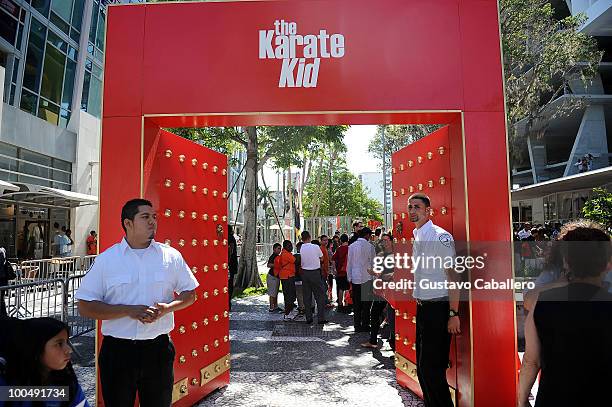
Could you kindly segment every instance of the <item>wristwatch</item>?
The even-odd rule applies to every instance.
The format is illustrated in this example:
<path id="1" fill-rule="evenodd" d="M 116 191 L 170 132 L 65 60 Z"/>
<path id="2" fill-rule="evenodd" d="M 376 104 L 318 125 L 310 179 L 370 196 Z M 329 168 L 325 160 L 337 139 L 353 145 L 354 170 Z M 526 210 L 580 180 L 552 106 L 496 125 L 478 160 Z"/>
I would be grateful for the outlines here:
<path id="1" fill-rule="evenodd" d="M 454 316 L 459 316 L 459 312 L 452 309 L 450 309 L 449 312 L 449 318 L 456 317 Z"/>

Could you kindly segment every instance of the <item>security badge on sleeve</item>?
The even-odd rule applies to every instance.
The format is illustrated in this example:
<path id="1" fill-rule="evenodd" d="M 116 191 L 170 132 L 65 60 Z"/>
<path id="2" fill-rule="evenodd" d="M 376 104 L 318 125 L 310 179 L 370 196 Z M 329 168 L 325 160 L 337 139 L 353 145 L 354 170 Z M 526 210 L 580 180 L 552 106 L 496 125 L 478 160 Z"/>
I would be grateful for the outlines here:
<path id="1" fill-rule="evenodd" d="M 452 236 L 446 233 L 439 236 L 440 243 L 441 242 L 445 247 L 450 248 L 452 243 Z"/>

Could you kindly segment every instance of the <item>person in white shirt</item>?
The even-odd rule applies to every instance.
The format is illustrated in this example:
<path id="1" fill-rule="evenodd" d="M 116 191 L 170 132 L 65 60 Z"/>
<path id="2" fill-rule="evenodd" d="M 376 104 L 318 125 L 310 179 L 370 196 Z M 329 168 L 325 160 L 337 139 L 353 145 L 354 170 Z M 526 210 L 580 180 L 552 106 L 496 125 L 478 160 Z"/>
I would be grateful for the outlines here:
<path id="1" fill-rule="evenodd" d="M 458 309 L 459 303 L 459 291 L 444 289 L 444 282 L 450 279 L 455 280 L 456 274 L 453 269 L 445 269 L 441 266 L 454 263 L 455 255 L 454 239 L 450 233 L 430 221 L 430 199 L 426 194 L 416 193 L 408 198 L 408 213 L 411 221 L 415 224 L 414 234 L 413 258 L 421 257 L 421 262 L 417 263 L 413 262 L 413 269 L 415 285 L 413 296 L 417 302 L 416 329 L 416 345 L 417 373 L 426 406 L 436 406 L 452 407 L 453 405 L 446 378 L 452 334 L 460 334 L 460 325 Z M 433 285 L 441 283 L 442 288 L 420 285 L 425 281 Z M 442 261 L 426 261 L 427 258 L 437 260 L 441 257 Z"/>
<path id="2" fill-rule="evenodd" d="M 355 332 L 370 332 L 370 310 L 372 303 L 372 292 L 373 264 L 376 254 L 374 246 L 369 242 L 372 232 L 370 228 L 365 227 L 359 230 L 357 240 L 349 246 L 347 264 L 347 278 L 351 286 L 351 292 L 353 304 L 354 318 L 354 328 Z"/>
<path id="3" fill-rule="evenodd" d="M 312 238 L 308 231 L 301 232 L 302 244 L 300 251 L 302 287 L 305 311 L 306 323 L 310 325 L 313 321 L 312 308 L 312 296 L 314 295 L 317 308 L 317 324 L 324 324 L 328 322 L 325 317 L 325 292 L 321 280 L 321 263 L 323 256 L 320 246 L 311 243 Z"/>
<path id="4" fill-rule="evenodd" d="M 173 365 L 175 350 L 168 334 L 174 327 L 173 312 L 187 307 L 195 301 L 195 289 L 198 283 L 179 252 L 175 249 L 154 240 L 157 224 L 157 217 L 150 201 L 133 198 L 122 207 L 121 220 L 126 237 L 99 255 L 91 268 L 83 278 L 76 295 L 79 312 L 82 316 L 102 320 L 102 333 L 104 337 L 98 360 L 103 399 L 107 406 L 133 406 L 137 391 L 141 405 L 167 407 L 171 405 L 174 378 Z"/>
<path id="5" fill-rule="evenodd" d="M 526 240 L 530 238 L 531 238 L 532 234 L 531 229 L 532 227 L 530 223 L 528 221 L 526 224 L 525 222 L 523 229 L 521 229 L 518 233 L 518 238 L 521 240 Z"/>

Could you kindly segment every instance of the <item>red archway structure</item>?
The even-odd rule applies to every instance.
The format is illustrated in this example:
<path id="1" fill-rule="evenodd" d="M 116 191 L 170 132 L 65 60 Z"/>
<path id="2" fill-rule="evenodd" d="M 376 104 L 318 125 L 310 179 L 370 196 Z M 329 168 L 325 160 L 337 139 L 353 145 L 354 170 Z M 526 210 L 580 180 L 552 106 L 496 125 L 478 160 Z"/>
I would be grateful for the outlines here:
<path id="1" fill-rule="evenodd" d="M 433 2 L 397 0 L 370 1 L 366 0 L 299 0 L 186 3 L 163 3 L 109 7 L 104 89 L 100 229 L 101 250 L 120 239 L 119 215 L 122 202 L 135 196 L 146 195 L 156 181 L 151 178 L 150 158 L 162 135 L 161 127 L 435 123 L 448 124 L 451 146 L 463 151 L 462 162 L 451 163 L 465 174 L 457 180 L 462 202 L 452 219 L 465 225 L 465 239 L 471 241 L 510 241 L 510 225 L 507 150 L 497 0 L 440 0 Z M 515 307 L 511 290 L 499 292 L 496 301 L 471 302 L 464 318 L 463 347 L 458 350 L 457 371 L 458 405 L 515 405 L 516 373 Z M 511 263 L 499 262 L 486 270 L 487 277 L 512 278 Z M 197 394 L 198 382 L 186 376 L 182 386 Z M 196 344 L 204 332 L 188 331 Z M 193 360 L 203 368 L 215 361 Z M 179 364 L 176 379 L 182 379 Z"/>

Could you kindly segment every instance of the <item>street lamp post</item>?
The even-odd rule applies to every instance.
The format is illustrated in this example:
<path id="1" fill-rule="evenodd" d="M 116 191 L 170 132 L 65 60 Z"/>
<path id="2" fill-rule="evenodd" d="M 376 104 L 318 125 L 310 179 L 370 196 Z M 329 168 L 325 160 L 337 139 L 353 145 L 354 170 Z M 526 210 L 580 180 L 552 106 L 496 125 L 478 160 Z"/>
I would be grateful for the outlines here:
<path id="1" fill-rule="evenodd" d="M 383 200 L 384 214 L 383 225 L 387 231 L 387 216 L 388 211 L 387 206 L 387 182 L 386 163 L 386 159 L 385 136 L 385 130 L 386 126 L 382 125 L 382 132 L 381 136 L 382 142 L 382 160 L 383 182 Z"/>

